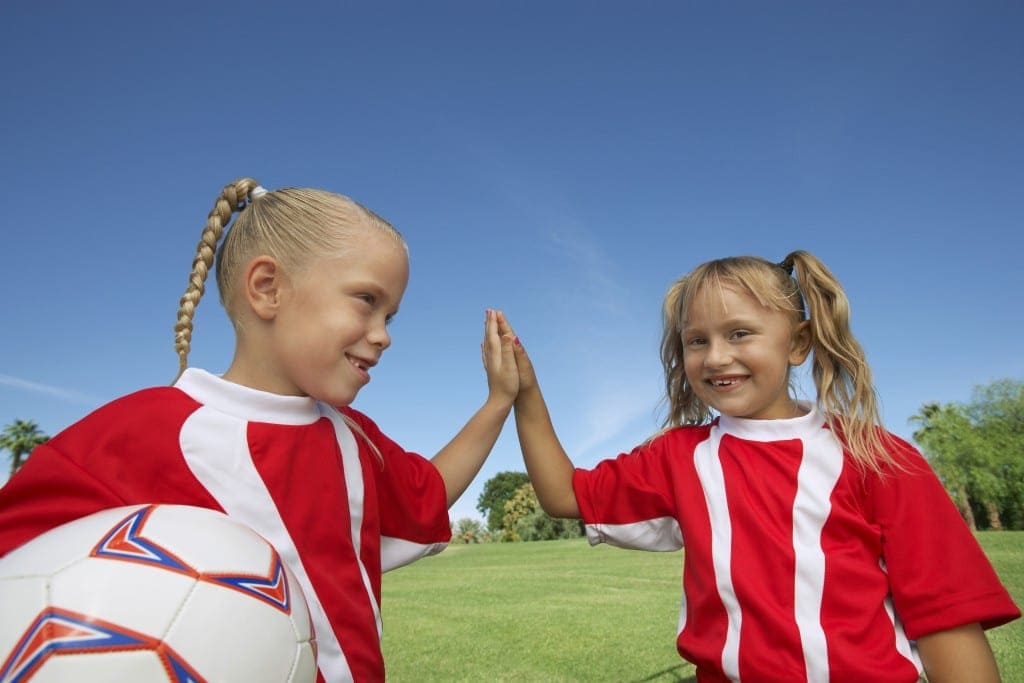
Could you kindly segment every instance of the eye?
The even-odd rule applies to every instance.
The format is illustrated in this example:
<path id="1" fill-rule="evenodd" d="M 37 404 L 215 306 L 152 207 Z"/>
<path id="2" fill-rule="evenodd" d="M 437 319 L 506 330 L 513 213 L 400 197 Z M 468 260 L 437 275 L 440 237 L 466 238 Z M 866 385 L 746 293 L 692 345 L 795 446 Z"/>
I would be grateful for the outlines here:
<path id="1" fill-rule="evenodd" d="M 699 337 L 693 337 L 684 340 L 684 345 L 688 347 L 696 347 L 703 346 L 706 342 L 705 338 Z"/>
<path id="2" fill-rule="evenodd" d="M 734 340 L 739 340 L 751 334 L 751 332 L 747 330 L 736 330 L 731 333 L 730 338 Z"/>
<path id="3" fill-rule="evenodd" d="M 395 315 L 391 314 L 390 314 L 385 317 L 385 326 L 389 326 L 393 323 L 395 319 Z"/>
<path id="4" fill-rule="evenodd" d="M 376 302 L 376 298 L 373 294 L 365 293 L 356 294 L 356 298 L 364 302 L 370 306 L 374 306 Z"/>

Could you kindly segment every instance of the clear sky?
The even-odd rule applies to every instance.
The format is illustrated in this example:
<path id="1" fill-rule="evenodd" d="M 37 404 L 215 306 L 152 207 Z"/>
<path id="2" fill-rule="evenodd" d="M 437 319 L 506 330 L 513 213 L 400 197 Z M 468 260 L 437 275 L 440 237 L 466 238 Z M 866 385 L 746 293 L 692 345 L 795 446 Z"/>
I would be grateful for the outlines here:
<path id="1" fill-rule="evenodd" d="M 664 415 L 658 350 L 662 293 L 675 278 L 710 258 L 750 253 L 777 260 L 793 249 L 812 250 L 838 275 L 852 301 L 854 329 L 869 355 L 889 428 L 909 438 L 909 419 L 925 402 L 967 401 L 974 386 L 1005 377 L 1024 378 L 1024 273 L 1024 4 L 1017 2 L 505 2 L 457 2 L 46 3 L 12 0 L 0 3 L 0 219 L 8 292 L 0 344 L 0 424 L 28 418 L 52 435 L 110 399 L 143 387 L 169 383 L 176 371 L 172 326 L 202 225 L 222 185 L 250 175 L 267 187 L 316 186 L 349 195 L 383 215 L 405 235 L 411 251 L 411 283 L 393 329 L 393 345 L 354 404 L 408 449 L 432 456 L 486 397 L 479 347 L 486 307 L 505 310 L 538 368 L 556 426 L 575 464 L 587 466 L 632 447 L 658 428 Z M 233 336 L 211 285 L 197 316 L 191 364 L 221 373 L 232 358 Z M 484 482 L 499 471 L 524 470 L 511 420 L 483 470 L 451 515 L 471 517 Z"/>

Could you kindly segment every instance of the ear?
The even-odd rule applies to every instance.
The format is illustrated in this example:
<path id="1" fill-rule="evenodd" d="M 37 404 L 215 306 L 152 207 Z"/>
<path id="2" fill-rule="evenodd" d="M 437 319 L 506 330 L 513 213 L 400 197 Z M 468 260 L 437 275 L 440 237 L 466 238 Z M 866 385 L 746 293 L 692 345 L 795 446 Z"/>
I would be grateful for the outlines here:
<path id="1" fill-rule="evenodd" d="M 283 270 L 273 257 L 266 255 L 262 255 L 253 259 L 246 268 L 244 286 L 246 300 L 255 315 L 263 320 L 270 320 L 276 317 L 281 300 L 282 291 L 285 284 L 285 278 Z"/>
<path id="2" fill-rule="evenodd" d="M 789 364 L 795 367 L 803 364 L 810 352 L 812 344 L 812 338 L 810 326 L 810 321 L 805 320 L 798 323 L 793 331 L 791 347 L 789 357 Z"/>

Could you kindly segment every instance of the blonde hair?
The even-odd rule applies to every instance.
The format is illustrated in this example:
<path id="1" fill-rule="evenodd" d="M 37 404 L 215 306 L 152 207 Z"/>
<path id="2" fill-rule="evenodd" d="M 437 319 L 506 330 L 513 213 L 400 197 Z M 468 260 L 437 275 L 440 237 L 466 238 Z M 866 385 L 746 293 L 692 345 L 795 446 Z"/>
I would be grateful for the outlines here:
<path id="1" fill-rule="evenodd" d="M 737 287 L 753 296 L 762 306 L 791 314 L 794 325 L 808 318 L 812 344 L 812 375 L 816 390 L 816 403 L 829 425 L 841 437 L 854 461 L 863 467 L 879 472 L 883 464 L 895 464 L 890 451 L 891 436 L 884 430 L 869 366 L 864 351 L 851 331 L 849 302 L 838 280 L 820 260 L 806 251 L 793 251 L 778 265 L 760 257 L 745 256 L 724 258 L 702 264 L 670 286 L 664 300 L 661 351 L 669 412 L 664 423 L 664 429 L 685 425 L 705 424 L 712 419 L 710 408 L 697 397 L 685 376 L 683 356 L 682 324 L 698 292 L 706 285 L 718 289 L 727 286 Z"/>
<path id="2" fill-rule="evenodd" d="M 174 347 L 179 359 L 178 378 L 186 367 L 191 343 L 195 310 L 205 291 L 205 283 L 216 254 L 216 278 L 221 302 L 233 324 L 237 315 L 232 306 L 242 270 L 253 257 L 264 254 L 274 257 L 292 274 L 300 273 L 314 255 L 332 254 L 344 249 L 348 239 L 358 231 L 370 227 L 384 231 L 405 247 L 405 242 L 397 230 L 377 214 L 347 197 L 318 189 L 290 188 L 259 192 L 255 198 L 251 196 L 260 183 L 251 178 L 240 178 L 224 187 L 209 213 L 197 247 L 186 289 L 180 300 L 174 329 L 175 337 Z M 237 217 L 229 230 L 228 225 L 235 212 Z"/>
<path id="3" fill-rule="evenodd" d="M 263 190 L 254 178 L 241 178 L 225 186 L 215 201 L 201 234 L 185 291 L 180 300 L 174 332 L 174 347 L 180 361 L 175 383 L 185 370 L 191 343 L 195 310 L 205 290 L 205 282 L 216 255 L 216 278 L 221 302 L 236 328 L 235 293 L 243 270 L 253 257 L 264 254 L 277 258 L 285 270 L 298 275 L 314 256 L 339 253 L 356 232 L 367 229 L 379 229 L 407 249 L 404 240 L 396 229 L 374 212 L 347 197 L 318 189 L 288 188 L 271 191 Z M 361 427 L 347 415 L 340 413 L 346 424 L 362 437 L 381 460 L 380 452 Z M 228 225 L 235 213 L 239 214 L 228 230 Z"/>

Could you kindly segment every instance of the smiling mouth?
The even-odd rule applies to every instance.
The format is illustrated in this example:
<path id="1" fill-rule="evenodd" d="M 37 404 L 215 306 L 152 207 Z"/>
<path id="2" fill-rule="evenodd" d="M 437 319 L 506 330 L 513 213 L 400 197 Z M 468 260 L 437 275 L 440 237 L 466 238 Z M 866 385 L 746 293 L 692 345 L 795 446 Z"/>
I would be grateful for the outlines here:
<path id="1" fill-rule="evenodd" d="M 744 381 L 744 378 L 738 377 L 732 377 L 728 378 L 717 378 L 706 380 L 707 383 L 713 387 L 728 387 L 738 385 Z"/>
<path id="2" fill-rule="evenodd" d="M 369 368 L 374 364 L 359 358 L 352 356 L 347 356 L 350 363 L 359 370 L 363 372 L 368 372 Z"/>

